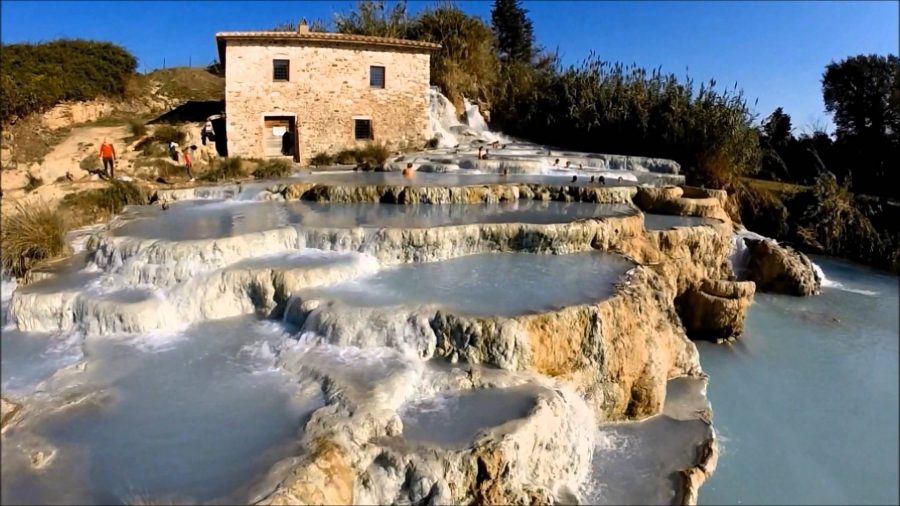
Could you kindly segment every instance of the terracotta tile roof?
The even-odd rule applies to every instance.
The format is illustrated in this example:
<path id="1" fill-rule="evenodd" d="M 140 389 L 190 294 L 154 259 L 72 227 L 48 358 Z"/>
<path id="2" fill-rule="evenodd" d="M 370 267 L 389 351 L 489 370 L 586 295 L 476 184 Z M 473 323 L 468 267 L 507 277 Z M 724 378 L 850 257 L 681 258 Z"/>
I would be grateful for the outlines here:
<path id="1" fill-rule="evenodd" d="M 249 31 L 245 32 L 222 32 L 216 33 L 216 38 L 220 59 L 224 64 L 224 43 L 229 40 L 265 41 L 270 40 L 293 40 L 326 43 L 332 43 L 336 45 L 375 46 L 394 48 L 404 48 L 435 51 L 441 47 L 439 44 L 403 39 L 368 36 L 321 32 L 304 32 Z"/>

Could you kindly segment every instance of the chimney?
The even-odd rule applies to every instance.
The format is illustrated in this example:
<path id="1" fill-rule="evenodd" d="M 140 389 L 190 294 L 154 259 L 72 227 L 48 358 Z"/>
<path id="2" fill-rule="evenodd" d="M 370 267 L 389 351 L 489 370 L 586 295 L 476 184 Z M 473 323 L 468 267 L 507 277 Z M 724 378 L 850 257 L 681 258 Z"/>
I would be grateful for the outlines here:
<path id="1" fill-rule="evenodd" d="M 309 33 L 309 28 L 307 22 L 305 18 L 302 18 L 300 22 L 297 27 L 297 33 Z"/>

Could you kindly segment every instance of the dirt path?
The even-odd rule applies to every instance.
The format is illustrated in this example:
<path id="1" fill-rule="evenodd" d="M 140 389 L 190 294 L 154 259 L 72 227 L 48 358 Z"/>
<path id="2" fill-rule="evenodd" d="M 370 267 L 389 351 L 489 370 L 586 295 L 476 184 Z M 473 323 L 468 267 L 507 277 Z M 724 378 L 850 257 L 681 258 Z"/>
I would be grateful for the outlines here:
<path id="1" fill-rule="evenodd" d="M 80 162 L 88 155 L 97 156 L 100 145 L 105 137 L 113 144 L 117 154 L 116 175 L 132 175 L 131 167 L 137 153 L 123 140 L 129 133 L 126 125 L 119 126 L 86 126 L 72 129 L 70 135 L 46 155 L 42 163 L 30 165 L 29 169 L 22 168 L 4 171 L 0 175 L 0 186 L 3 192 L 2 211 L 9 210 L 16 202 L 24 204 L 39 201 L 55 203 L 69 193 L 101 186 L 101 181 L 80 168 Z M 26 173 L 30 170 L 33 175 L 43 179 L 43 185 L 27 194 L 22 188 L 28 183 Z M 73 176 L 74 181 L 65 180 L 67 172 Z M 64 179 L 57 183 L 58 178 Z"/>

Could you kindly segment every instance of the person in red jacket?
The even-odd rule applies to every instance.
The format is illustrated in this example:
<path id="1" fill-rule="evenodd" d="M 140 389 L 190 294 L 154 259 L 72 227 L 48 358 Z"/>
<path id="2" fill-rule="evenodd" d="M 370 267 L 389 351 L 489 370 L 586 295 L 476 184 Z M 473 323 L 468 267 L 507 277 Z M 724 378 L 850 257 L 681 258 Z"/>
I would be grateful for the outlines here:
<path id="1" fill-rule="evenodd" d="M 188 146 L 185 146 L 182 151 L 182 153 L 184 164 L 190 182 L 194 181 L 194 177 L 192 173 L 192 162 L 190 150 L 192 149 Z"/>
<path id="2" fill-rule="evenodd" d="M 101 163 L 110 180 L 114 178 L 114 168 L 116 157 L 116 153 L 113 145 L 112 145 L 105 137 L 99 149 L 99 156 Z"/>

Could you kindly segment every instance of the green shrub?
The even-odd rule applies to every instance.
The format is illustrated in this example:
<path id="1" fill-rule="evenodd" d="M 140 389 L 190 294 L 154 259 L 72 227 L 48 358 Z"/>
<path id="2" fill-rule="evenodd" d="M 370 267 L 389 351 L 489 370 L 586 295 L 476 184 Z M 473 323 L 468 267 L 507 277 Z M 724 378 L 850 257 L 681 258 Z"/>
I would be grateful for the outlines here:
<path id="1" fill-rule="evenodd" d="M 390 156 L 390 152 L 385 145 L 369 142 L 363 148 L 350 149 L 346 149 L 339 152 L 334 158 L 337 163 L 342 165 L 355 164 L 358 169 L 365 170 L 379 170 L 383 168 L 385 163 Z"/>
<path id="2" fill-rule="evenodd" d="M 830 173 L 818 177 L 814 186 L 809 191 L 798 194 L 796 198 L 798 202 L 803 202 L 805 209 L 802 216 L 797 217 L 797 235 L 809 249 L 821 253 L 852 258 L 856 257 L 869 258 L 879 253 L 880 239 L 878 232 L 857 206 L 849 190 L 849 182 L 840 185 Z"/>
<path id="3" fill-rule="evenodd" d="M 292 166 L 290 161 L 279 159 L 261 161 L 259 165 L 253 172 L 252 176 L 257 179 L 267 179 L 285 177 L 291 174 Z"/>
<path id="4" fill-rule="evenodd" d="M 137 119 L 129 120 L 128 124 L 130 135 L 126 140 L 128 142 L 132 142 L 143 137 L 147 135 L 148 130 L 146 125 L 141 121 Z"/>
<path id="5" fill-rule="evenodd" d="M 155 141 L 164 145 L 168 145 L 169 143 L 174 142 L 179 145 L 183 144 L 186 138 L 186 133 L 178 128 L 170 125 L 160 125 L 153 131 L 153 138 Z"/>
<path id="6" fill-rule="evenodd" d="M 18 204 L 13 213 L 3 213 L 0 231 L 0 255 L 3 269 L 12 275 L 18 277 L 24 276 L 27 271 L 42 263 L 62 256 L 67 250 L 65 236 L 68 229 L 66 221 L 61 213 L 54 210 L 44 203 L 25 206 Z"/>
<path id="7" fill-rule="evenodd" d="M 26 184 L 23 188 L 26 193 L 33 191 L 44 184 L 43 179 L 34 175 L 30 172 L 26 172 Z"/>
<path id="8" fill-rule="evenodd" d="M 736 88 L 722 88 L 712 81 L 697 85 L 689 78 L 683 79 L 655 70 L 601 61 L 593 56 L 577 66 L 563 68 L 552 58 L 544 68 L 507 64 L 503 81 L 510 84 L 499 89 L 498 98 L 491 108 L 491 123 L 510 135 L 523 137 L 539 143 L 572 150 L 667 158 L 679 162 L 690 183 L 724 187 L 757 170 L 761 155 L 754 117 L 741 91 Z"/>
<path id="9" fill-rule="evenodd" d="M 60 204 L 60 209 L 69 211 L 73 226 L 78 226 L 104 219 L 123 210 L 126 205 L 142 205 L 147 203 L 147 197 L 145 191 L 134 183 L 127 181 L 113 180 L 108 182 L 105 188 L 69 194 L 64 197 Z"/>
<path id="10" fill-rule="evenodd" d="M 315 155 L 310 161 L 310 165 L 315 166 L 326 166 L 331 165 L 335 163 L 335 157 L 323 152 Z"/>
<path id="11" fill-rule="evenodd" d="M 5 123 L 15 116 L 23 117 L 31 113 L 45 110 L 62 101 L 86 101 L 102 96 L 122 96 L 128 79 L 134 74 L 137 64 L 135 57 L 123 48 L 112 43 L 80 40 L 58 40 L 39 44 L 3 44 L 0 62 L 0 122 Z"/>
<path id="12" fill-rule="evenodd" d="M 374 143 L 369 143 L 364 147 L 357 150 L 357 163 L 360 169 L 365 170 L 375 170 L 382 169 L 390 154 L 386 146 Z"/>
<path id="13" fill-rule="evenodd" d="M 239 157 L 228 157 L 217 162 L 215 166 L 200 176 L 199 179 L 206 181 L 216 182 L 221 181 L 242 178 L 245 174 L 243 168 L 243 159 Z"/>
<path id="14" fill-rule="evenodd" d="M 334 160 L 337 164 L 344 165 L 352 165 L 356 164 L 357 156 L 357 150 L 353 149 L 347 149 L 339 152 L 334 156 Z"/>
<path id="15" fill-rule="evenodd" d="M 168 148 L 155 141 L 153 137 L 145 137 L 144 139 L 136 144 L 135 149 L 141 153 L 139 156 L 152 158 L 159 157 L 168 157 Z"/>
<path id="16" fill-rule="evenodd" d="M 101 167 L 100 162 L 98 155 L 93 153 L 87 155 L 83 158 L 79 164 L 79 168 L 85 171 L 92 173 L 99 171 Z"/>
<path id="17" fill-rule="evenodd" d="M 140 158 L 134 161 L 133 170 L 140 176 L 143 172 L 139 169 L 148 168 L 152 168 L 156 176 L 169 177 L 170 173 L 182 173 L 183 171 L 181 167 L 172 162 L 167 159 L 161 158 Z"/>

